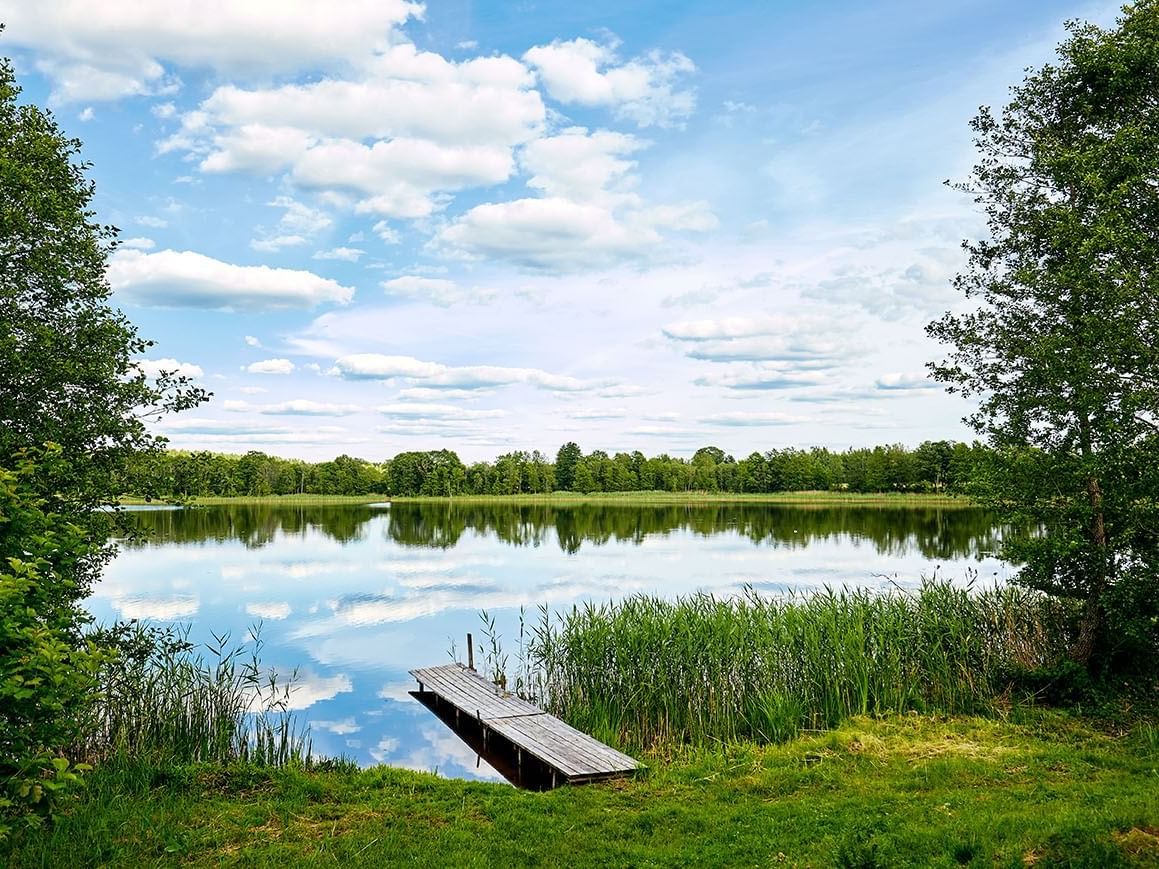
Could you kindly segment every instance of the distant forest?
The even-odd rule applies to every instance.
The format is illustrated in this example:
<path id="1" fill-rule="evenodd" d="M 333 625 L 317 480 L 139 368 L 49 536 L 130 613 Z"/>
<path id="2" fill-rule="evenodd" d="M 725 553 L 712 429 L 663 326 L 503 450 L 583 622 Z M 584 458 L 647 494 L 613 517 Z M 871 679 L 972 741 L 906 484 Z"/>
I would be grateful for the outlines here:
<path id="1" fill-rule="evenodd" d="M 823 490 L 860 492 L 959 493 L 987 449 L 979 444 L 928 440 L 913 450 L 897 444 L 833 452 L 825 448 L 771 450 L 738 460 L 714 446 L 702 447 L 689 460 L 665 455 L 646 457 L 641 452 L 608 454 L 597 450 L 585 455 L 576 443 L 562 445 L 553 461 L 539 452 L 511 452 L 491 461 L 465 465 L 454 451 L 403 452 L 380 464 L 346 456 L 319 463 L 279 458 L 252 450 L 244 455 L 175 451 L 138 454 L 127 462 L 120 485 L 123 494 L 149 497 L 254 496 L 293 494 L 423 496 L 542 494 L 557 491 L 579 492 L 684 491 L 752 493 Z"/>

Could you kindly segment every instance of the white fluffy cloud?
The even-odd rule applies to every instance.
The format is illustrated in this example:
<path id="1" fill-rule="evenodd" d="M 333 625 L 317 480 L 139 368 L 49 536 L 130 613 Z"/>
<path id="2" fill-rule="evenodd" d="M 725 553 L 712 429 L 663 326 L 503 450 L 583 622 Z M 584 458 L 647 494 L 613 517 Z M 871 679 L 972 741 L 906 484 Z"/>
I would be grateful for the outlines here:
<path id="1" fill-rule="evenodd" d="M 582 38 L 535 47 L 524 53 L 524 60 L 535 67 L 548 93 L 562 103 L 609 107 L 619 116 L 630 120 L 641 126 L 669 126 L 680 122 L 692 114 L 695 106 L 695 93 L 690 89 L 681 89 L 681 80 L 696 70 L 692 61 L 680 52 L 664 53 L 656 50 L 621 64 L 617 56 L 615 43 L 599 43 Z"/>
<path id="2" fill-rule="evenodd" d="M 155 379 L 163 372 L 194 378 L 203 378 L 203 369 L 194 363 L 182 362 L 172 358 L 163 358 L 154 360 L 144 359 L 138 360 L 133 364 L 149 378 Z"/>
<path id="3" fill-rule="evenodd" d="M 53 79 L 56 100 L 97 100 L 170 91 L 176 86 L 165 64 L 243 75 L 294 72 L 304 68 L 343 66 L 391 43 L 392 33 L 410 17 L 422 14 L 422 5 L 401 0 L 340 0 L 323 8 L 312 0 L 280 0 L 274 16 L 267 5 L 229 0 L 168 0 L 164 3 L 141 3 L 136 0 L 103 0 L 98 4 L 74 0 L 0 0 L 0 17 L 8 26 L 5 41 L 39 51 L 38 67 Z"/>
<path id="4" fill-rule="evenodd" d="M 624 158 L 647 145 L 631 135 L 573 127 L 525 146 L 520 162 L 530 176 L 527 185 L 544 196 L 477 205 L 441 230 L 435 244 L 461 255 L 505 260 L 531 270 L 559 272 L 605 268 L 626 262 L 643 262 L 657 257 L 664 238 L 660 228 L 701 231 L 714 227 L 717 221 L 704 202 L 648 207 L 633 190 L 637 180 L 632 171 L 636 162 Z"/>
<path id="5" fill-rule="evenodd" d="M 404 42 L 386 46 L 345 76 L 327 76 L 309 83 L 249 89 L 230 84 L 218 87 L 198 108 L 181 116 L 179 128 L 159 144 L 159 151 L 187 151 L 205 172 L 287 173 L 301 187 L 353 197 L 360 212 L 410 220 L 427 216 L 443 205 L 450 194 L 469 187 L 506 181 L 515 170 L 513 148 L 540 135 L 547 115 L 533 76 L 521 62 L 509 57 L 481 57 L 457 63 Z"/>
<path id="6" fill-rule="evenodd" d="M 127 301 L 140 305 L 252 311 L 293 308 L 309 308 L 325 303 L 346 304 L 353 298 L 354 289 L 306 271 L 256 266 L 238 266 L 193 252 L 166 250 L 151 254 L 133 250 L 118 250 L 111 259 L 107 274 L 112 288 Z"/>
<path id="7" fill-rule="evenodd" d="M 295 366 L 293 362 L 287 359 L 281 358 L 273 358 L 252 363 L 247 366 L 245 370 L 249 373 L 253 374 L 272 375 L 286 375 L 290 374 L 295 370 Z"/>

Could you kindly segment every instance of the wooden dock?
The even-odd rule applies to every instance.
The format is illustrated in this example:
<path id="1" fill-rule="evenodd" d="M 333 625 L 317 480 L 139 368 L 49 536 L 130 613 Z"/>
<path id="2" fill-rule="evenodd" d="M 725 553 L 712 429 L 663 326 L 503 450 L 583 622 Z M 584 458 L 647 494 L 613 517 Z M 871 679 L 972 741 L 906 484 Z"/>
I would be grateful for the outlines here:
<path id="1" fill-rule="evenodd" d="M 420 688 L 411 694 L 434 712 L 489 763 L 516 785 L 538 789 L 595 781 L 629 774 L 643 767 L 636 760 L 602 743 L 480 676 L 477 672 L 459 663 L 411 670 Z"/>

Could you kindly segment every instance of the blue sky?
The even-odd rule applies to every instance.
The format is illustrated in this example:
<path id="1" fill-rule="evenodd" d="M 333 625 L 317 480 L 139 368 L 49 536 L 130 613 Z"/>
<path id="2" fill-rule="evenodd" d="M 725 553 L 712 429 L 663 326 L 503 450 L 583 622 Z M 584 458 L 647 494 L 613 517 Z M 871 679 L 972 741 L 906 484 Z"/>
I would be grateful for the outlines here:
<path id="1" fill-rule="evenodd" d="M 50 106 L 93 164 L 99 218 L 120 227 L 123 242 L 108 269 L 115 301 L 156 345 L 141 365 L 190 372 L 215 394 L 210 404 L 157 425 L 176 447 L 328 459 L 342 452 L 380 460 L 407 449 L 452 448 L 469 460 L 576 440 L 585 448 L 687 454 L 710 442 L 738 455 L 788 445 L 846 446 L 970 436 L 959 420 L 968 407 L 924 378 L 924 364 L 938 354 L 922 326 L 959 303 L 949 284 L 962 262 L 960 240 L 983 229 L 970 201 L 940 183 L 965 174 L 973 160 L 968 121 L 980 104 L 999 104 L 1025 67 L 1049 61 L 1068 17 L 1112 23 L 1116 4 L 1057 0 L 913 2 L 478 2 L 173 0 L 167 3 L 0 0 L 0 51 L 14 59 L 26 99 Z"/>

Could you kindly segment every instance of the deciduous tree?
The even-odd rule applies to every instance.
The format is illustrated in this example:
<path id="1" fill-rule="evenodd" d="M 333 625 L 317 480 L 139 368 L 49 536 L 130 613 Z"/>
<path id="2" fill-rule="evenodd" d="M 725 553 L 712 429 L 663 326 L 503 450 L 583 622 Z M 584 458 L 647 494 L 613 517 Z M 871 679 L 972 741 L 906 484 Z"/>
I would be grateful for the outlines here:
<path id="1" fill-rule="evenodd" d="M 1073 654 L 1086 664 L 1102 659 L 1126 636 L 1154 645 L 1159 549 L 1157 458 L 1159 454 L 1159 3 L 1146 0 L 1125 8 L 1114 29 L 1073 22 L 1054 62 L 1028 74 L 999 114 L 983 108 L 972 123 L 980 159 L 961 189 L 972 194 L 987 216 L 988 238 L 966 244 L 970 262 L 955 284 L 973 306 L 932 323 L 928 333 L 951 347 L 947 358 L 931 366 L 934 377 L 980 403 L 969 421 L 996 449 L 976 493 L 1007 516 L 1043 527 L 1043 535 L 1010 541 L 1006 551 L 1023 564 L 1019 577 L 1030 586 L 1082 601 L 1081 627 Z"/>

